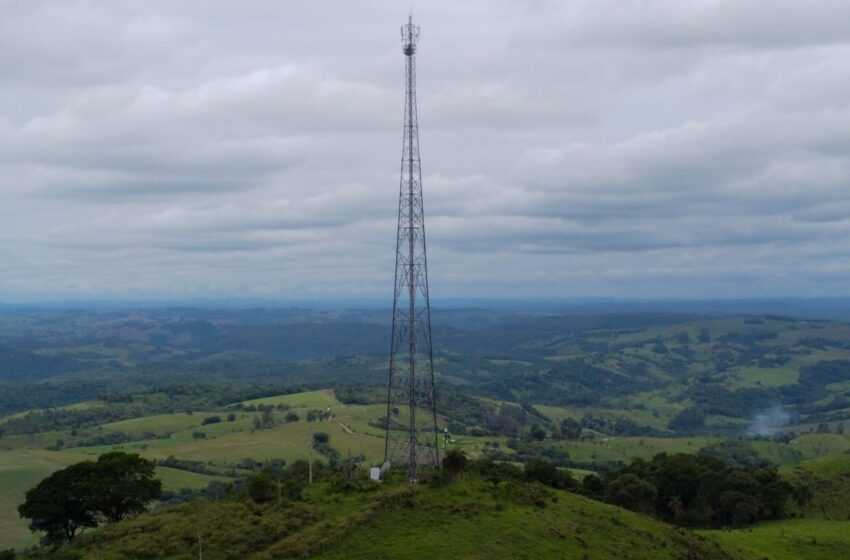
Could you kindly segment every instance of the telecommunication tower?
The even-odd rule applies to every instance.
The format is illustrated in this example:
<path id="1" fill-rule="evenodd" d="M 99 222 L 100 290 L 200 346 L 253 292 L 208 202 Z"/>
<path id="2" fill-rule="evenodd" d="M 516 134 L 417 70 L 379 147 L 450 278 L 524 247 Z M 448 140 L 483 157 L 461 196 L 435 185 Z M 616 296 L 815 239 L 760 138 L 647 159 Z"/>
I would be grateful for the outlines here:
<path id="1" fill-rule="evenodd" d="M 401 29 L 402 49 L 406 62 L 405 122 L 404 127 L 399 200 L 391 347 L 389 365 L 385 459 L 389 464 L 402 463 L 406 465 L 411 482 L 417 482 L 422 467 L 439 465 L 435 391 L 423 200 L 421 180 L 416 97 L 416 50 L 420 29 L 410 19 Z"/>

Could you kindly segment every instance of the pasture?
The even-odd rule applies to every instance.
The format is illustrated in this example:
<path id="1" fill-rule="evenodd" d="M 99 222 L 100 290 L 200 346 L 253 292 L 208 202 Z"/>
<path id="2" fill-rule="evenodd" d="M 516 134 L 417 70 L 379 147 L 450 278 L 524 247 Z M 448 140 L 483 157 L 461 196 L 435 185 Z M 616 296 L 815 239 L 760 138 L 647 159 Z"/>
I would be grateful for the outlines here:
<path id="1" fill-rule="evenodd" d="M 723 550 L 736 560 L 836 560 L 848 557 L 850 549 L 850 525 L 845 521 L 837 521 L 806 519 L 792 519 L 760 524 L 750 528 L 731 530 L 700 531 L 701 534 L 719 543 Z"/>

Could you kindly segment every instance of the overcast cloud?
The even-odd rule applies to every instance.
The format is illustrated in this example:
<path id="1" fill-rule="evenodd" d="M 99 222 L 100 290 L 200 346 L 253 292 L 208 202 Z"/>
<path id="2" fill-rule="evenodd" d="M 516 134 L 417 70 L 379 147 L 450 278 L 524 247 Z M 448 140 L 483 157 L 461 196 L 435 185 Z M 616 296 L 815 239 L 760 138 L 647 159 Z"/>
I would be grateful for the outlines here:
<path id="1" fill-rule="evenodd" d="M 478 2 L 421 2 L 412 9 L 422 30 L 418 61 L 420 136 L 433 296 L 653 297 L 850 296 L 850 1 L 495 1 Z M 409 6 L 399 2 L 0 1 L 0 299 L 8 301 L 85 298 L 302 297 L 385 296 L 391 295 L 404 84 L 399 32 Z"/>

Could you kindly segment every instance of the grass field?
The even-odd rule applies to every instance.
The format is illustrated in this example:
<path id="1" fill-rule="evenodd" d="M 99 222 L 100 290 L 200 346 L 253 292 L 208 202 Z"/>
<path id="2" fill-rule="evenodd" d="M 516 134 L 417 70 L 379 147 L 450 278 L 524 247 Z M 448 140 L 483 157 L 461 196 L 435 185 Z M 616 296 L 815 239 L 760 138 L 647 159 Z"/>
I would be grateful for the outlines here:
<path id="1" fill-rule="evenodd" d="M 713 557 L 711 544 L 704 546 L 692 541 L 686 533 L 646 517 L 566 493 L 553 493 L 557 500 L 548 499 L 544 508 L 502 503 L 504 509 L 498 509 L 491 493 L 465 485 L 429 491 L 427 498 L 420 501 L 416 508 L 390 511 L 366 526 L 360 528 L 316 558 L 339 560 L 355 558 L 394 559 L 411 559 L 456 558 L 488 560 L 493 558 L 536 559 L 547 558 L 617 560 L 624 558 L 653 560 L 681 558 L 688 548 L 704 549 L 707 558 Z"/>
<path id="2" fill-rule="evenodd" d="M 106 403 L 99 401 L 85 401 L 77 403 L 56 407 L 53 410 L 86 410 L 94 408 L 101 408 L 107 406 Z M 22 417 L 29 413 L 29 411 L 24 411 L 4 416 L 0 416 L 0 423 L 4 422 L 11 419 Z"/>
<path id="3" fill-rule="evenodd" d="M 267 397 L 245 401 L 241 404 L 246 405 L 277 405 L 284 404 L 296 409 L 302 408 L 317 409 L 323 409 L 327 407 L 335 407 L 340 405 L 339 401 L 336 399 L 331 390 L 319 390 L 278 396 Z"/>
<path id="4" fill-rule="evenodd" d="M 791 442 L 795 449 L 801 452 L 805 458 L 814 458 L 844 454 L 850 452 L 850 436 L 846 435 L 832 434 L 807 434 L 797 438 Z"/>
<path id="5" fill-rule="evenodd" d="M 568 451 L 572 460 L 580 462 L 607 462 L 622 461 L 627 462 L 634 458 L 640 458 L 647 459 L 658 453 L 695 453 L 705 446 L 718 442 L 719 438 L 698 437 L 686 438 L 668 438 L 613 437 L 602 438 L 592 441 L 562 442 L 558 444 Z"/>
<path id="6" fill-rule="evenodd" d="M 600 417 L 612 421 L 624 416 L 642 426 L 646 426 L 660 430 L 665 430 L 671 417 L 678 411 L 678 407 L 668 406 L 615 409 L 596 407 L 561 407 L 542 405 L 535 405 L 535 408 L 552 420 L 561 420 L 568 417 L 578 420 L 584 416 Z"/>
<path id="7" fill-rule="evenodd" d="M 727 531 L 702 531 L 701 534 L 719 543 L 724 551 L 736 560 L 837 560 L 850 558 L 850 522 L 806 519 L 800 519 L 763 523 L 751 528 Z"/>
<path id="8" fill-rule="evenodd" d="M 742 369 L 734 376 L 734 380 L 730 385 L 735 388 L 742 387 L 775 387 L 794 384 L 799 380 L 799 371 L 797 367 L 789 366 L 790 367 L 766 368 L 758 368 L 754 367 Z"/>
<path id="9" fill-rule="evenodd" d="M 30 532 L 25 521 L 21 520 L 17 513 L 16 506 L 22 502 L 25 492 L 54 471 L 74 462 L 80 458 L 75 455 L 33 451 L 0 451 L 0 523 L 0 549 L 23 546 L 34 543 L 36 539 Z"/>
<path id="10" fill-rule="evenodd" d="M 215 480 L 226 482 L 233 480 L 223 476 L 216 476 L 191 472 L 167 467 L 156 467 L 156 477 L 162 481 L 163 487 L 166 490 L 176 491 L 184 488 L 195 489 L 205 488 L 209 483 Z"/>

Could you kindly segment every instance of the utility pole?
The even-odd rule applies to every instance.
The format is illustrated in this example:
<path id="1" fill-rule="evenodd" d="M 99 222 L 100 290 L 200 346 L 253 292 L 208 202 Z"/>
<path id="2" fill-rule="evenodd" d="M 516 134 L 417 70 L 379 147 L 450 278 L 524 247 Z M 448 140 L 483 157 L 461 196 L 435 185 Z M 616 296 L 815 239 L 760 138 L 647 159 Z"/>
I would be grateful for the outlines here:
<path id="1" fill-rule="evenodd" d="M 412 15 L 401 30 L 402 49 L 406 62 L 405 122 L 404 126 L 399 199 L 391 347 L 390 351 L 385 446 L 385 462 L 392 464 L 397 461 L 406 464 L 410 483 L 418 482 L 420 466 L 431 467 L 439 464 L 438 439 L 429 292 L 428 284 L 424 213 L 420 164 L 416 94 L 416 51 L 419 35 L 419 27 L 412 24 Z M 393 410 L 399 410 L 406 405 L 408 414 L 407 423 L 404 429 L 396 430 L 392 420 Z"/>

